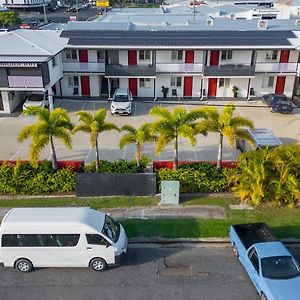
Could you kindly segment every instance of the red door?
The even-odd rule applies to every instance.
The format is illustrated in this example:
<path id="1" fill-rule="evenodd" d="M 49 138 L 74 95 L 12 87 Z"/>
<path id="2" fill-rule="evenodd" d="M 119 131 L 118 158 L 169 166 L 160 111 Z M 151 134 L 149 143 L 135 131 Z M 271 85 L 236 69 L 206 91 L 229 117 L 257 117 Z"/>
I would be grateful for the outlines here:
<path id="1" fill-rule="evenodd" d="M 185 63 L 194 63 L 194 51 L 192 50 L 186 50 L 185 55 Z"/>
<path id="2" fill-rule="evenodd" d="M 211 51 L 210 58 L 210 65 L 213 66 L 218 66 L 219 64 L 219 51 Z"/>
<path id="3" fill-rule="evenodd" d="M 133 97 L 136 97 L 137 95 L 137 78 L 129 78 L 129 89 L 131 92 Z"/>
<path id="4" fill-rule="evenodd" d="M 282 50 L 280 56 L 280 63 L 288 63 L 289 57 L 289 55 L 290 51 L 288 50 Z"/>
<path id="5" fill-rule="evenodd" d="M 217 78 L 209 78 L 208 87 L 208 96 L 211 97 L 216 97 L 217 87 Z"/>
<path id="6" fill-rule="evenodd" d="M 81 76 L 81 86 L 82 96 L 90 96 L 90 85 L 89 76 Z"/>
<path id="7" fill-rule="evenodd" d="M 279 76 L 277 77 L 276 86 L 275 93 L 281 94 L 284 93 L 285 81 L 286 77 L 284 76 Z"/>
<path id="8" fill-rule="evenodd" d="M 79 62 L 88 62 L 88 50 L 79 50 Z"/>
<path id="9" fill-rule="evenodd" d="M 131 65 L 137 65 L 137 51 L 135 50 L 128 50 L 128 64 Z"/>
<path id="10" fill-rule="evenodd" d="M 192 97 L 192 89 L 193 81 L 193 77 L 184 77 L 184 97 Z"/>

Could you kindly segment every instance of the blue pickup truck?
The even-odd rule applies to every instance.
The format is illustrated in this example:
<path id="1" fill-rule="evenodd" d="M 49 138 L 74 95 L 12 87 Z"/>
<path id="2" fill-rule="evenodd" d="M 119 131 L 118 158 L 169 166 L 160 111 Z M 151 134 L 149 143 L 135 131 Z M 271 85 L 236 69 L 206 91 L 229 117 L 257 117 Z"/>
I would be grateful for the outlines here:
<path id="1" fill-rule="evenodd" d="M 262 300 L 300 300 L 300 267 L 294 258 L 284 245 L 279 241 L 266 224 L 262 223 L 254 223 L 252 224 L 246 224 L 232 225 L 230 229 L 230 238 L 233 249 L 236 255 L 239 259 L 247 272 Z"/>

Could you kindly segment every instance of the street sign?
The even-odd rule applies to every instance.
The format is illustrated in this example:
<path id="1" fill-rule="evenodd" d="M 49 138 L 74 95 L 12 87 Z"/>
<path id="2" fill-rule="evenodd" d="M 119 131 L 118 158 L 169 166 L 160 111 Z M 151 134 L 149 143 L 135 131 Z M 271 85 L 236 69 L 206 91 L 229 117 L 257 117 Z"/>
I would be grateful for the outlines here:
<path id="1" fill-rule="evenodd" d="M 96 6 L 99 7 L 109 7 L 109 1 L 96 1 Z"/>
<path id="2" fill-rule="evenodd" d="M 77 19 L 77 17 L 75 16 L 70 16 L 69 19 L 69 21 L 76 21 Z"/>

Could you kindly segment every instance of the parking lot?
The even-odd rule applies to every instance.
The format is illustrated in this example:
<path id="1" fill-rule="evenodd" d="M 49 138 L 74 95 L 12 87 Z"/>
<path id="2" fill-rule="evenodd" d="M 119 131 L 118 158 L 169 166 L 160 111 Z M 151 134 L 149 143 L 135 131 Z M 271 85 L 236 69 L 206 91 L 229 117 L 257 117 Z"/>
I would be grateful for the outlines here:
<path id="1" fill-rule="evenodd" d="M 256 102 L 252 101 L 243 106 L 237 102 L 236 114 L 252 119 L 256 128 L 267 128 L 272 129 L 277 136 L 281 139 L 284 144 L 293 143 L 300 140 L 300 108 L 296 108 L 292 115 L 273 114 L 260 101 Z M 29 145 L 30 141 L 26 141 L 20 145 L 17 141 L 17 135 L 24 126 L 32 124 L 36 121 L 34 116 L 25 116 L 21 114 L 19 116 L 13 117 L 0 117 L 1 136 L 0 149 L 0 158 L 3 160 L 14 160 L 19 157 L 22 159 L 28 159 Z M 180 138 L 179 143 L 179 160 L 201 160 L 215 161 L 217 157 L 218 143 L 219 139 L 217 134 L 210 134 L 206 137 L 199 135 L 197 138 L 197 145 L 193 148 L 186 139 Z M 101 159 L 112 161 L 122 158 L 130 160 L 134 159 L 135 145 L 128 145 L 124 149 L 120 150 L 118 146 L 119 140 L 122 134 L 116 131 L 102 133 L 98 139 Z M 90 148 L 89 141 L 89 137 L 87 133 L 78 132 L 73 137 L 73 148 L 70 150 L 66 149 L 63 144 L 56 140 L 57 155 L 59 160 L 84 160 L 89 161 L 95 158 L 94 151 Z M 148 115 L 149 110 L 156 105 L 166 105 L 171 111 L 178 104 L 161 104 L 157 102 L 147 102 L 134 101 L 133 106 L 133 114 L 130 116 L 111 116 L 108 110 L 107 121 L 112 122 L 121 127 L 127 123 L 136 127 L 145 122 L 150 122 L 154 119 Z M 74 112 L 81 110 L 92 112 L 100 108 L 107 108 L 109 111 L 109 103 L 105 101 L 69 100 L 64 99 L 56 101 L 55 105 L 65 108 L 69 112 L 74 123 L 78 123 L 78 119 Z M 155 144 L 145 144 L 144 153 L 150 158 L 156 160 L 171 160 L 173 157 L 173 144 L 168 145 L 158 158 L 154 154 Z M 232 149 L 225 139 L 223 160 L 234 160 L 240 152 L 236 149 Z M 181 102 L 180 104 L 190 110 L 197 108 L 204 105 L 222 105 L 221 101 L 204 102 L 199 105 L 191 105 Z M 44 149 L 41 154 L 41 159 L 47 159 L 51 156 L 49 149 Z M 218 110 L 222 111 L 222 106 L 217 106 Z"/>

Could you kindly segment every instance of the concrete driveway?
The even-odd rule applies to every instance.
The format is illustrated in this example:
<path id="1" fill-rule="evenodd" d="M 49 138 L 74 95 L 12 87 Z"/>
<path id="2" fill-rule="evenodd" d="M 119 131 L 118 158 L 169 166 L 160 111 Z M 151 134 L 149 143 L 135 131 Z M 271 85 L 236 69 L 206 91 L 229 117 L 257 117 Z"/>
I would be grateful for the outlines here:
<path id="1" fill-rule="evenodd" d="M 254 121 L 256 128 L 267 128 L 272 129 L 277 136 L 286 144 L 295 142 L 300 140 L 300 108 L 296 108 L 292 115 L 272 114 L 267 107 L 259 101 L 252 101 L 248 102 L 237 102 L 236 114 L 246 117 Z M 18 133 L 22 128 L 35 122 L 35 117 L 31 116 L 23 116 L 22 114 L 17 117 L 0 117 L 1 136 L 0 145 L 0 159 L 6 160 L 19 158 L 28 160 L 29 141 L 20 144 L 16 141 Z M 179 160 L 204 160 L 213 161 L 217 159 L 218 139 L 218 134 L 210 134 L 206 137 L 199 135 L 197 138 L 197 145 L 193 148 L 186 139 L 180 138 L 179 143 Z M 120 151 L 118 146 L 119 140 L 122 134 L 116 131 L 112 131 L 101 134 L 99 138 L 100 155 L 102 159 L 113 161 L 122 158 L 130 160 L 134 159 L 135 145 L 129 145 Z M 163 104 L 156 102 L 147 102 L 135 101 L 133 104 L 133 112 L 132 116 L 113 116 L 108 113 L 107 117 L 107 121 L 115 123 L 119 127 L 128 124 L 138 127 L 145 122 L 150 122 L 154 119 L 148 115 L 149 110 L 156 105 L 163 105 L 167 107 L 171 110 L 176 107 L 177 103 Z M 89 161 L 95 159 L 94 151 L 90 149 L 88 134 L 78 132 L 73 137 L 73 149 L 67 150 L 61 142 L 55 141 L 57 151 L 58 159 L 63 160 L 85 160 Z M 109 103 L 104 101 L 70 100 L 63 99 L 56 102 L 56 105 L 67 109 L 73 122 L 77 123 L 78 119 L 74 112 L 82 109 L 91 112 L 95 111 L 100 108 L 107 108 L 109 111 Z M 171 160 L 173 156 L 173 150 L 171 144 L 167 146 L 160 156 L 155 156 L 155 144 L 145 144 L 144 153 L 150 158 L 156 160 Z M 198 105 L 187 104 L 180 102 L 179 104 L 184 106 L 189 110 L 205 105 L 217 105 L 217 109 L 221 111 L 225 102 L 219 101 L 206 101 Z M 240 152 L 236 149 L 232 149 L 225 139 L 223 158 L 225 160 L 234 160 Z M 50 157 L 50 152 L 48 148 L 42 151 L 41 158 L 46 159 Z"/>

